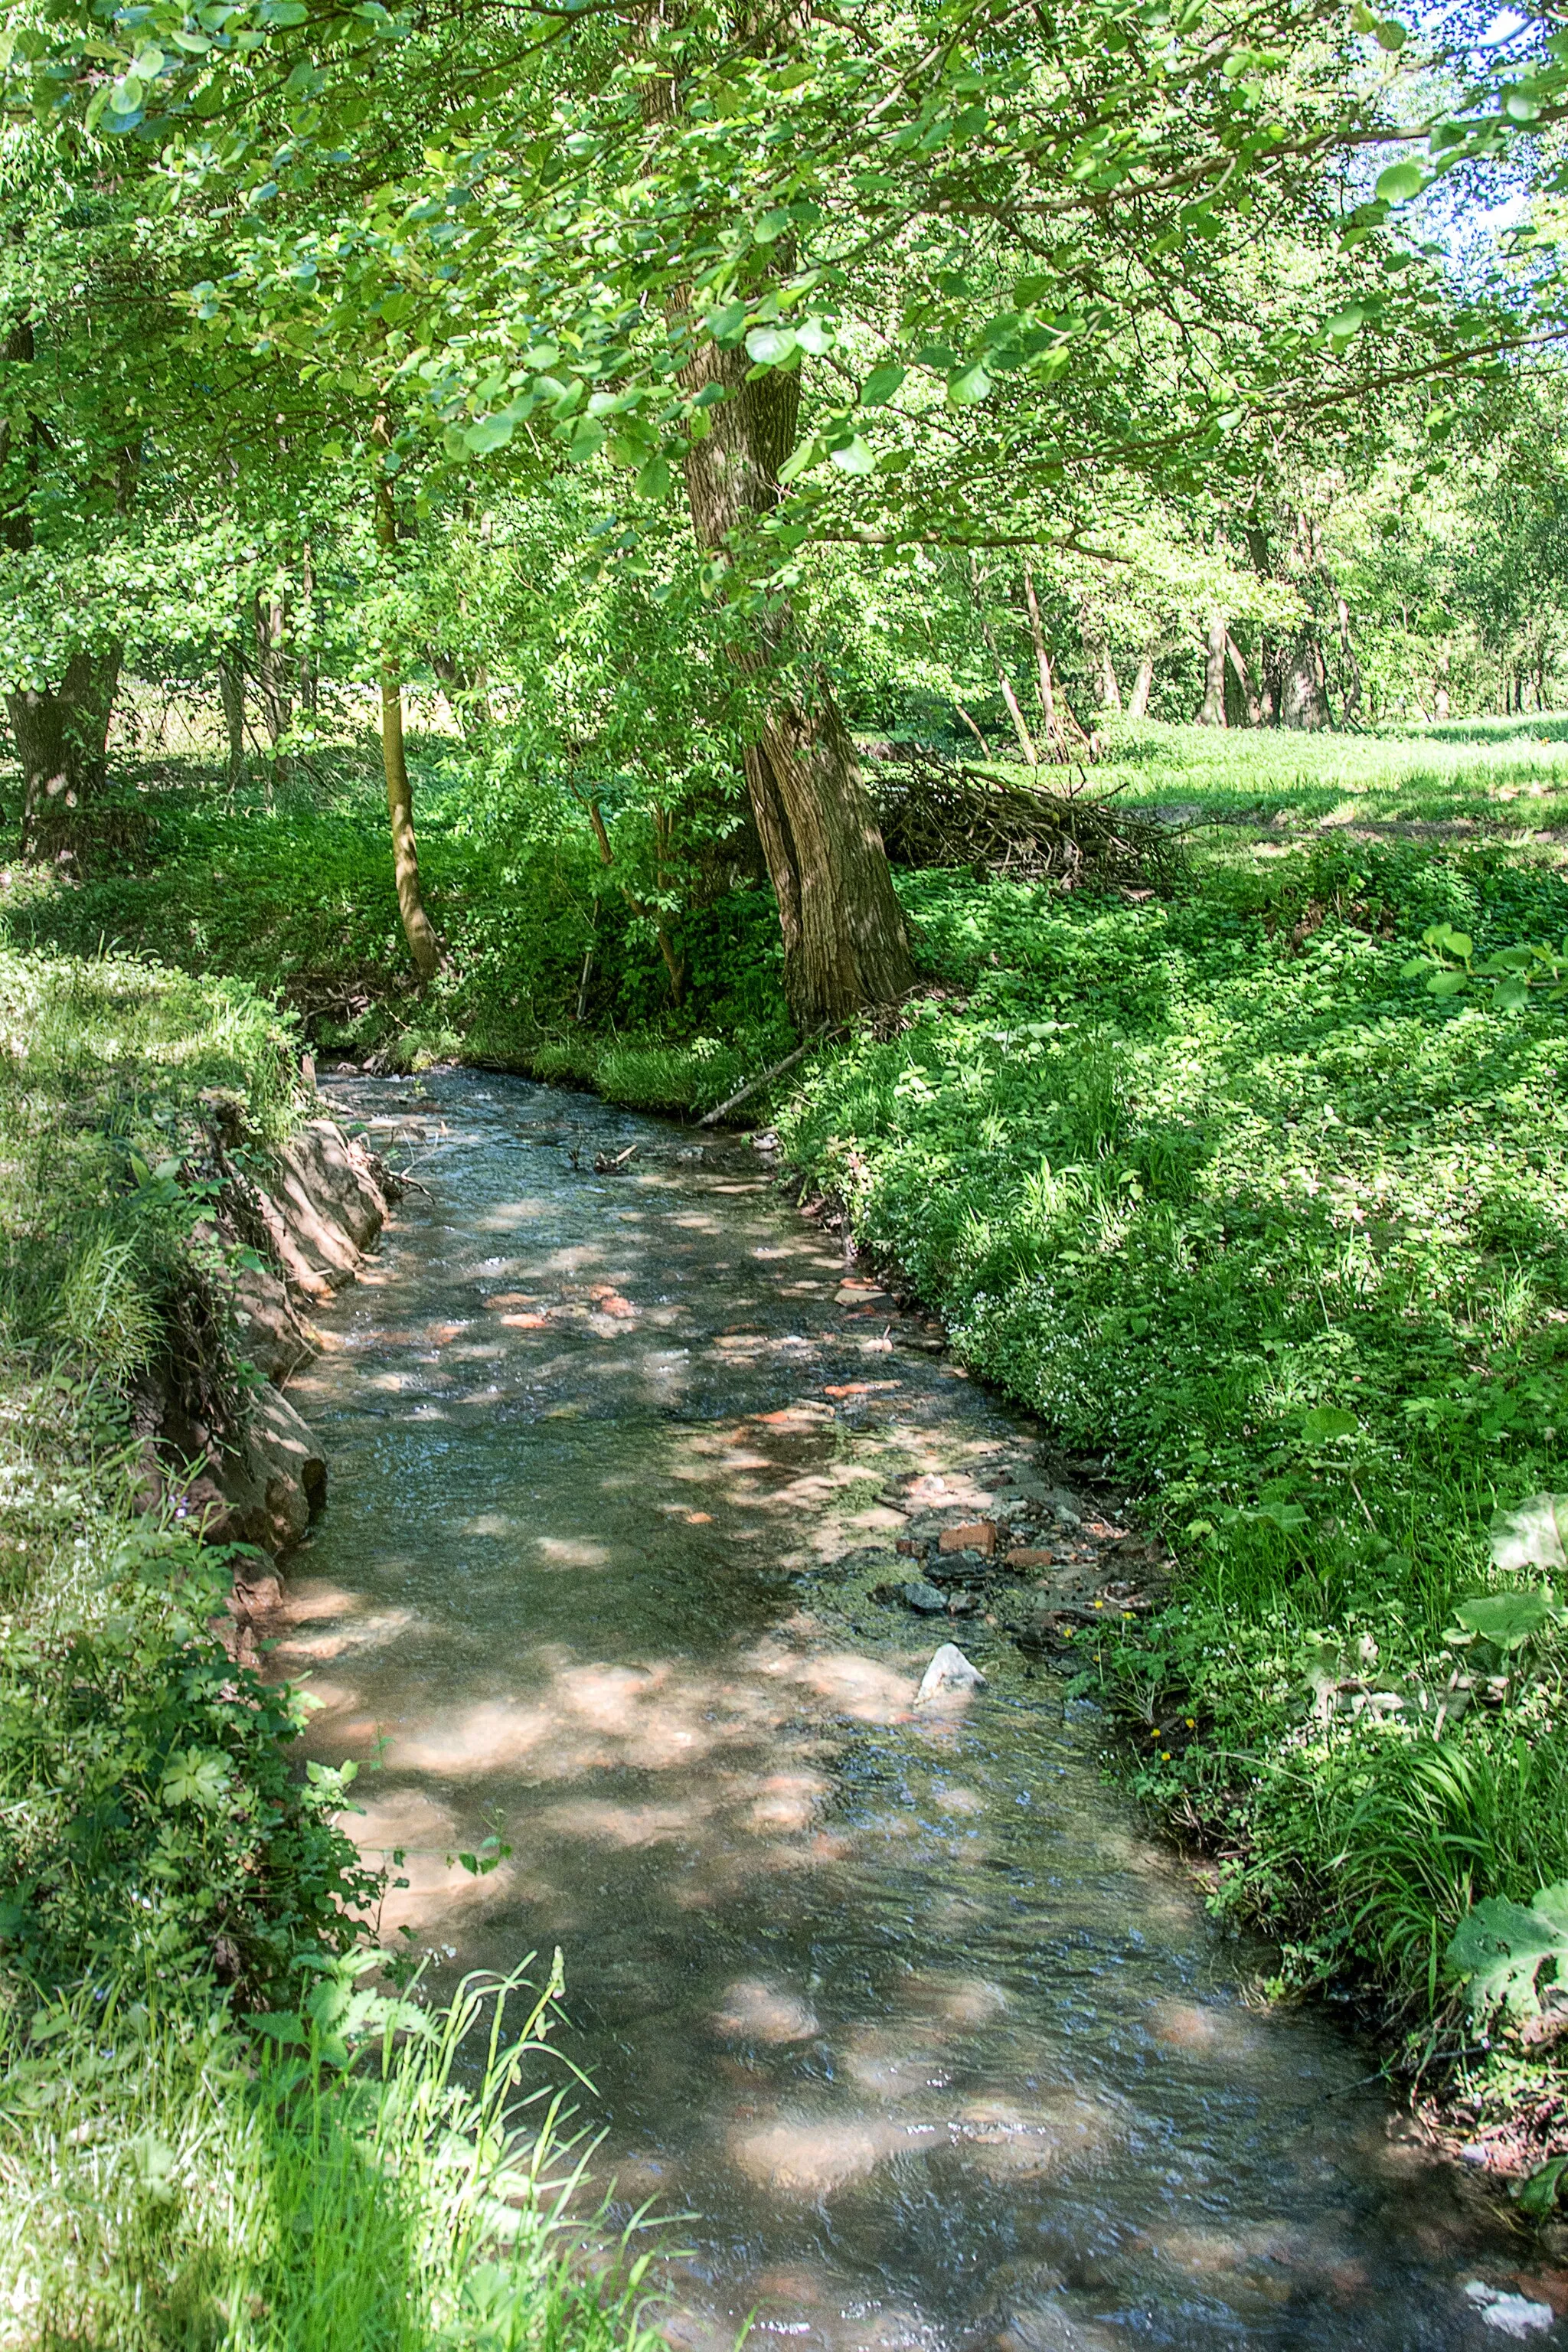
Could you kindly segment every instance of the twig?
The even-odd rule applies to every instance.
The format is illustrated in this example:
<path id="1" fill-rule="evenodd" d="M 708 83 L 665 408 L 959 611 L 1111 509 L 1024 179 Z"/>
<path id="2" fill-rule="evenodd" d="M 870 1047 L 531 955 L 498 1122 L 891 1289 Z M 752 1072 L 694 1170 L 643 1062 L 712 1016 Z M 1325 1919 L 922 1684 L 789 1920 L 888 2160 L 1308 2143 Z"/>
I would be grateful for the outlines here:
<path id="1" fill-rule="evenodd" d="M 696 1123 L 700 1129 L 709 1127 L 766 1084 L 790 1068 L 814 1046 L 826 1037 L 840 1033 L 845 1024 L 824 1024 L 787 1055 L 744 1084 L 730 1097 L 713 1108 Z"/>

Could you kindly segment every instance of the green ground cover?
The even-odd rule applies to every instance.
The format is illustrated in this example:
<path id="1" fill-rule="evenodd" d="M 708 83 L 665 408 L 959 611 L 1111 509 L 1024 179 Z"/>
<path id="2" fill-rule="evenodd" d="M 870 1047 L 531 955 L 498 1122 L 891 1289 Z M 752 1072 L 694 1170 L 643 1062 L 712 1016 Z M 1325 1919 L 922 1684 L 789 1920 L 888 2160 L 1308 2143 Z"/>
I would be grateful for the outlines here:
<path id="1" fill-rule="evenodd" d="M 1560 1485 L 1568 1415 L 1568 1181 L 1563 1007 L 1541 993 L 1505 1012 L 1484 988 L 1438 997 L 1406 969 L 1437 922 L 1491 950 L 1568 934 L 1554 802 L 1568 783 L 1568 722 L 1541 719 L 1350 739 L 1125 729 L 1097 778 L 1184 825 L 1188 868 L 1169 895 L 1069 894 L 938 873 L 900 878 L 930 990 L 898 1034 L 835 1045 L 771 1102 L 794 1163 L 847 1198 L 866 1246 L 902 1264 L 972 1363 L 1035 1409 L 1064 1444 L 1112 1460 L 1170 1538 L 1179 1565 L 1173 1602 L 1151 1626 L 1101 1641 L 1079 1670 L 1133 1731 L 1139 1790 L 1221 1854 L 1220 1906 L 1283 1937 L 1289 1981 L 1368 1981 L 1413 2019 L 1455 2016 L 1451 1937 L 1475 1901 L 1521 1904 L 1568 1873 L 1561 1637 L 1552 1618 L 1489 1647 L 1458 1614 L 1499 1583 L 1545 1590 L 1542 1559 L 1500 1570 L 1487 1549 L 1494 1513 Z M 588 848 L 570 835 L 467 832 L 434 773 L 425 861 L 451 969 L 426 1001 L 405 982 L 369 793 L 295 798 L 262 822 L 185 784 L 162 797 L 146 848 L 121 871 L 73 886 L 14 886 L 3 919 L 13 941 L 79 948 L 97 936 L 280 983 L 326 1048 L 378 1049 L 396 1066 L 454 1052 L 588 1083 L 649 1108 L 704 1107 L 785 1048 L 766 893 L 734 893 L 685 917 L 691 988 L 672 1008 L 653 945 L 623 913 L 600 907 L 588 1018 L 575 1018 L 591 898 Z"/>
<path id="2" fill-rule="evenodd" d="M 221 1254 L 204 1239 L 199 1097 L 214 1086 L 242 1098 L 257 1146 L 295 1118 L 297 1041 L 288 1022 L 242 980 L 197 979 L 131 958 L 55 958 L 0 950 L 0 2345 L 90 2345 L 135 2352 L 423 2352 L 423 2347 L 606 2347 L 640 2341 L 635 2265 L 603 2290 L 573 2269 L 563 2220 L 576 2159 L 554 2116 L 520 2143 L 505 2121 L 521 2069 L 537 2076 L 541 2016 L 518 2048 L 503 2034 L 477 2090 L 454 2077 L 453 2050 L 476 2021 L 472 1993 L 444 2015 L 384 1998 L 361 1979 L 353 1910 L 374 1892 L 335 1822 L 345 1776 L 289 1763 L 302 1702 L 234 1664 L 210 1629 L 235 1564 L 166 1518 L 132 1508 L 141 1463 L 126 1405 L 134 1381 L 199 1347 L 206 1377 L 238 1404 L 244 1383 L 221 1345 Z"/>

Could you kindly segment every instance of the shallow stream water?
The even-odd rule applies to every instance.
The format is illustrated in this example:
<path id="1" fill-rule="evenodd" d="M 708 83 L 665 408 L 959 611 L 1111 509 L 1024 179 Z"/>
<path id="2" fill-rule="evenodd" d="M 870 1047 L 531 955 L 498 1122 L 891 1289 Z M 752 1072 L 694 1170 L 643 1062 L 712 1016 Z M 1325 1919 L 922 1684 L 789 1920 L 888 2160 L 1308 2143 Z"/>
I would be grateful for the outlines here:
<path id="1" fill-rule="evenodd" d="M 1037 1433 L 878 1307 L 844 1296 L 840 1248 L 779 1202 L 754 1154 L 584 1098 L 472 1073 L 330 1084 L 342 1116 L 412 1123 L 398 1150 L 419 1175 L 365 1280 L 328 1315 L 330 1349 L 291 1391 L 331 1459 L 330 1508 L 294 1565 L 277 1666 L 315 1688 L 314 1753 L 369 1759 L 361 1841 L 409 1856 L 384 1925 L 410 1922 L 451 1973 L 563 1950 L 571 2057 L 589 2074 L 619 2200 L 685 2213 L 669 2333 L 681 2345 L 730 2347 L 742 2324 L 813 2347 L 1107 2352 L 1116 2347 L 1497 2347 L 1469 2282 L 1517 2292 L 1529 2252 L 1387 2104 L 1366 2052 L 1321 2012 L 1268 2011 L 1246 1995 L 1266 1959 L 1213 1927 L 1189 1875 L 1103 1778 L 1100 1724 L 977 1617 L 957 1633 L 990 1681 L 973 1698 L 913 1706 L 919 1675 L 942 1633 L 865 1596 L 904 1518 L 881 1497 L 917 1473 L 953 1502 L 1037 1469 Z M 512 1853 L 478 1880 L 446 1859 L 494 1832 Z M 620 1171 L 592 1166 L 636 1143 Z"/>

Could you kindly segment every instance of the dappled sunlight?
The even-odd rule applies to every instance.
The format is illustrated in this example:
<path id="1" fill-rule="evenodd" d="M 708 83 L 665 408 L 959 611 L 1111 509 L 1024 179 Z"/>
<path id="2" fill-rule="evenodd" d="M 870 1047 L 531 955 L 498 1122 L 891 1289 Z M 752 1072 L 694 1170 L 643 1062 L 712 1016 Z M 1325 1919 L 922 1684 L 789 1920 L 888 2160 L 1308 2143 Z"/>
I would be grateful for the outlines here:
<path id="1" fill-rule="evenodd" d="M 816 2014 L 805 2000 L 778 1986 L 760 1978 L 745 1978 L 730 1986 L 713 2020 L 713 2032 L 727 2039 L 769 2045 L 782 2045 L 816 2038 L 821 2031 Z"/>
<path id="2" fill-rule="evenodd" d="M 894 2155 L 931 2146 L 940 2135 L 936 2125 L 905 2125 L 866 2117 L 840 2119 L 825 2117 L 819 2120 L 780 2121 L 752 2126 L 739 2126 L 730 2134 L 730 2154 L 736 2168 L 757 2186 L 783 2198 L 817 2200 L 862 2183 Z"/>

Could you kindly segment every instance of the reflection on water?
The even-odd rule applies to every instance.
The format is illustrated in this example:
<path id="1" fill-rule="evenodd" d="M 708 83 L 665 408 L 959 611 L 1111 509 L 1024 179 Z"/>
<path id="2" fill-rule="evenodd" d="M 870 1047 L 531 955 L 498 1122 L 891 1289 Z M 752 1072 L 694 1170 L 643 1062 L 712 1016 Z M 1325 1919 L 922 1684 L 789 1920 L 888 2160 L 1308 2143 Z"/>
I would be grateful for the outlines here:
<path id="1" fill-rule="evenodd" d="M 1246 1957 L 1211 1930 L 1184 1876 L 1100 1778 L 1095 1729 L 977 1619 L 961 1635 L 991 1677 L 984 1693 L 913 1706 L 935 1635 L 820 1573 L 837 1557 L 885 1563 L 904 1519 L 879 1498 L 890 1475 L 921 1473 L 960 1501 L 1032 1453 L 1031 1430 L 907 1339 L 889 1304 L 847 1285 L 838 1248 L 775 1205 L 744 1146 L 690 1150 L 679 1132 L 515 1080 L 447 1077 L 343 1085 L 346 1108 L 386 1112 L 418 1093 L 431 1124 L 420 1175 L 370 1281 L 338 1309 L 333 1347 L 295 1388 L 332 1458 L 332 1505 L 292 1579 L 279 1667 L 312 1679 L 318 1753 L 384 1758 L 357 1829 L 368 1848 L 408 1853 L 385 1924 L 408 1922 L 462 1965 L 507 1969 L 532 1948 L 564 1948 L 574 2057 L 593 2076 L 620 2194 L 695 2212 L 669 2332 L 682 2345 L 731 2346 L 741 2321 L 826 2347 L 994 2345 L 1002 2352 L 1129 2347 L 1442 2347 L 1491 2342 L 1468 2279 L 1517 2287 L 1518 2250 L 1364 2082 L 1368 2061 L 1320 2018 L 1255 2012 L 1237 1990 Z M 497 1828 L 513 1852 L 477 1881 L 445 1858 Z M 637 1139 L 630 1173 L 593 1176 L 592 1157 Z"/>

